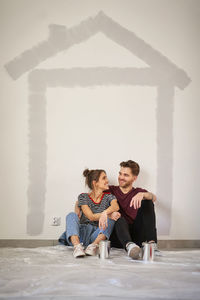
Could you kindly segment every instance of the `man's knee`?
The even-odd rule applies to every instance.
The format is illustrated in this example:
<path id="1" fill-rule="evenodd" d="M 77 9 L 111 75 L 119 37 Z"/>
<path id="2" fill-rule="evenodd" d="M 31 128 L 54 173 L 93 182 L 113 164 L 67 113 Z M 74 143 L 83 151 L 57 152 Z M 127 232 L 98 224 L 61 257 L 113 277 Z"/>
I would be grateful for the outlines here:
<path id="1" fill-rule="evenodd" d="M 115 227 L 119 227 L 117 226 L 121 227 L 123 225 L 127 225 L 127 222 L 125 218 L 124 217 L 120 217 L 115 223 Z"/>
<path id="2" fill-rule="evenodd" d="M 151 212 L 154 211 L 154 205 L 153 201 L 149 200 L 143 200 L 141 206 L 138 211 L 138 212 L 141 211 L 147 211 Z"/>

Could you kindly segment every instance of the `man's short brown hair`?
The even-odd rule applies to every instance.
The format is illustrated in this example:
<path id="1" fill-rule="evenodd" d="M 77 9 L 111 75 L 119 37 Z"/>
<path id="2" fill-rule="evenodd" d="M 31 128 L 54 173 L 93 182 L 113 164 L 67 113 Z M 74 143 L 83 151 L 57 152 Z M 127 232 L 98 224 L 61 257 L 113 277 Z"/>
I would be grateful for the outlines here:
<path id="1" fill-rule="evenodd" d="M 134 162 L 136 161 L 129 160 L 125 162 L 121 162 L 120 165 L 122 167 L 126 168 L 130 168 L 133 175 L 138 176 L 139 172 L 140 172 L 140 168 L 138 164 L 139 163 Z"/>

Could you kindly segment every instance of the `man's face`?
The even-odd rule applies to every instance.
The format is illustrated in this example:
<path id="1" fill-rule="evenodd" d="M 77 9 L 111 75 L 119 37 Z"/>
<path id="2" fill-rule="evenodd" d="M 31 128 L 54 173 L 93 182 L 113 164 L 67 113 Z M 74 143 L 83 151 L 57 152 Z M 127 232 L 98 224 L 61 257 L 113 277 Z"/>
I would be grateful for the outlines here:
<path id="1" fill-rule="evenodd" d="M 123 188 L 126 188 L 133 185 L 133 182 L 136 180 L 137 176 L 133 175 L 130 168 L 122 167 L 120 169 L 118 178 L 119 186 Z"/>

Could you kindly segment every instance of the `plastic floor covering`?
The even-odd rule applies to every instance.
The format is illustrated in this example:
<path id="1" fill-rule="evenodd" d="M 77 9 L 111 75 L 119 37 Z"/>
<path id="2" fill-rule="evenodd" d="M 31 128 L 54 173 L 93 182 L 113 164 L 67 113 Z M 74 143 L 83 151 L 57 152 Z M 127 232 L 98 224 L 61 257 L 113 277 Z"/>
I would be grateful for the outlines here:
<path id="1" fill-rule="evenodd" d="M 141 260 L 134 261 L 127 256 L 124 250 L 120 249 L 111 249 L 110 259 L 102 260 L 97 257 L 87 257 L 76 259 L 72 257 L 72 248 L 59 245 L 52 247 L 26 248 L 0 248 L 0 299 L 73 299 L 110 299 L 163 299 L 178 299 L 185 300 L 200 299 L 200 249 L 192 250 L 185 249 L 170 251 L 162 251 L 162 257 L 157 256 L 153 262 L 146 263 Z"/>

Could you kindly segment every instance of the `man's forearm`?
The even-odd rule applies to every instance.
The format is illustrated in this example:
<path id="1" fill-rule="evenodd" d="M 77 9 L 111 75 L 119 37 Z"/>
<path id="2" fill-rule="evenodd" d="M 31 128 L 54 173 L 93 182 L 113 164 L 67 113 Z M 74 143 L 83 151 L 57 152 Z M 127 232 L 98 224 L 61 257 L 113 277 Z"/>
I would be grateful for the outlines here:
<path id="1" fill-rule="evenodd" d="M 156 197 L 153 193 L 147 192 L 142 193 L 144 194 L 143 197 L 144 200 L 152 200 L 154 203 L 156 201 Z"/>

